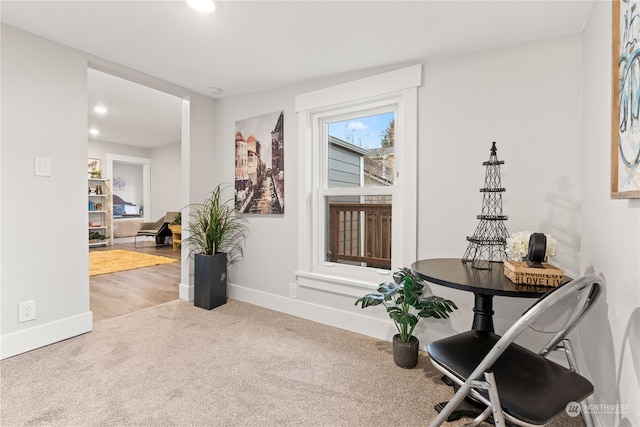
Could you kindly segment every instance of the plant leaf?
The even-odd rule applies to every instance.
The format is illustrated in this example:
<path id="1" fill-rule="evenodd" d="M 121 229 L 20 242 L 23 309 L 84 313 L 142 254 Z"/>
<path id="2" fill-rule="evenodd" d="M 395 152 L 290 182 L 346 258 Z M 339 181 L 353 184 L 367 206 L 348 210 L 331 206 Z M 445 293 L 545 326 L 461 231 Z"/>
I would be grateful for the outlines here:
<path id="1" fill-rule="evenodd" d="M 399 324 L 403 325 L 414 326 L 417 324 L 419 319 L 414 315 L 408 312 L 406 312 L 397 307 L 388 307 L 387 312 L 390 318 Z"/>
<path id="2" fill-rule="evenodd" d="M 458 308 L 453 301 L 436 296 L 422 297 L 424 290 L 425 282 L 408 268 L 404 267 L 393 273 L 393 282 L 384 282 L 380 284 L 376 292 L 369 293 L 357 300 L 355 305 L 361 304 L 361 308 L 383 304 L 386 308 L 387 314 L 393 321 L 403 342 L 408 342 L 414 329 L 420 318 L 449 318 L 449 313 Z"/>
<path id="3" fill-rule="evenodd" d="M 429 296 L 421 301 L 419 305 L 415 307 L 419 310 L 418 316 L 425 318 L 431 317 L 438 318 L 449 318 L 449 313 L 458 308 L 453 301 L 437 296 Z"/>
<path id="4" fill-rule="evenodd" d="M 361 304 L 361 308 L 364 308 L 378 305 L 384 302 L 385 299 L 383 294 L 378 293 L 369 293 L 364 296 L 358 299 L 355 303 L 355 305 Z"/>
<path id="5" fill-rule="evenodd" d="M 393 298 L 400 292 L 401 292 L 402 288 L 395 283 L 391 282 L 386 282 L 379 285 L 378 289 L 378 293 L 384 296 L 385 301 L 389 301 Z"/>

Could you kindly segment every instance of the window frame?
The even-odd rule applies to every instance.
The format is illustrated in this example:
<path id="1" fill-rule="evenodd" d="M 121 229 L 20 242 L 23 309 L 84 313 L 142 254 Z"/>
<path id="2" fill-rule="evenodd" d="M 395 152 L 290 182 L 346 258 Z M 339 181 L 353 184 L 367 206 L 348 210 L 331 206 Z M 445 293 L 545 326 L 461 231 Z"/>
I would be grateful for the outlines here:
<path id="1" fill-rule="evenodd" d="M 392 272 L 415 261 L 417 251 L 417 89 L 421 85 L 422 68 L 420 64 L 299 95 L 295 100 L 298 117 L 299 147 L 298 165 L 300 173 L 298 227 L 299 251 L 297 277 L 299 283 L 308 277 L 318 288 L 326 289 L 325 284 L 334 291 L 342 289 L 342 293 L 357 294 L 340 285 L 362 285 L 369 288 L 383 280 L 390 280 Z M 398 143 L 395 148 L 394 186 L 352 187 L 327 187 L 327 169 L 325 152 L 327 120 L 354 113 L 365 115 L 367 111 L 386 110 L 395 110 L 395 136 Z M 358 194 L 390 194 L 392 198 L 392 270 L 386 270 L 325 262 L 325 196 L 354 195 L 354 188 L 358 188 Z"/>
<path id="2" fill-rule="evenodd" d="M 329 160 L 328 124 L 333 121 L 341 121 L 345 119 L 361 117 L 367 115 L 393 111 L 395 120 L 397 116 L 399 98 L 396 96 L 371 103 L 358 104 L 345 109 L 333 110 L 312 115 L 312 136 L 314 151 L 311 156 L 318 159 L 317 165 L 321 173 L 319 181 L 313 188 L 311 197 L 315 201 L 317 208 L 314 215 L 318 222 L 313 228 L 316 234 L 314 239 L 315 251 L 312 255 L 312 270 L 328 273 L 330 268 L 332 273 L 341 275 L 352 276 L 362 275 L 361 268 L 373 268 L 331 262 L 326 260 L 327 248 L 327 198 L 335 196 L 356 196 L 360 197 L 381 195 L 390 196 L 395 200 L 398 184 L 395 178 L 392 186 L 362 186 L 358 187 L 340 186 L 329 187 Z M 392 249 L 398 243 L 395 237 L 401 233 L 401 221 L 392 221 Z M 392 218 L 397 206 L 392 203 Z M 376 274 L 383 274 L 389 270 L 381 269 Z M 400 146 L 401 142 L 393 149 Z"/>

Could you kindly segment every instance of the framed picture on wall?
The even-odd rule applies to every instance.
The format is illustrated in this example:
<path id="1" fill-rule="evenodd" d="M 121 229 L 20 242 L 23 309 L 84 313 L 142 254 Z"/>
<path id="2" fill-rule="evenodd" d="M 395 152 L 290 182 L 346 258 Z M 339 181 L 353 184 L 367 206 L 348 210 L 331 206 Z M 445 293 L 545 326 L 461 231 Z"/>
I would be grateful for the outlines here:
<path id="1" fill-rule="evenodd" d="M 113 178 L 113 189 L 118 191 L 122 191 L 126 190 L 126 182 L 125 178 L 118 176 Z"/>
<path id="2" fill-rule="evenodd" d="M 235 207 L 237 211 L 242 213 L 263 215 L 284 214 L 285 197 L 284 186 L 284 111 L 279 111 L 261 116 L 237 121 L 235 127 Z"/>
<path id="3" fill-rule="evenodd" d="M 101 176 L 101 163 L 100 159 L 92 158 L 88 158 L 88 174 L 90 178 L 100 178 Z"/>
<path id="4" fill-rule="evenodd" d="M 612 45 L 612 118 L 611 151 L 611 198 L 640 198 L 640 15 L 640 0 L 629 0 L 625 1 L 613 0 Z"/>

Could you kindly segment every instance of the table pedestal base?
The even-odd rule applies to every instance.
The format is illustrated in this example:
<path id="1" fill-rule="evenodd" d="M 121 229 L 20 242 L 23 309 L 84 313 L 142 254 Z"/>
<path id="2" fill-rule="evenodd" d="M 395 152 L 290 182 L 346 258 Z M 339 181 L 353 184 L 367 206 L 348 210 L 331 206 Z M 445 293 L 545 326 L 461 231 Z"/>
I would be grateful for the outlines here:
<path id="1" fill-rule="evenodd" d="M 494 332 L 493 317 L 494 312 L 493 309 L 493 295 L 485 294 L 477 292 L 474 292 L 474 306 L 473 310 L 474 314 L 472 326 L 472 330 L 476 330 Z"/>

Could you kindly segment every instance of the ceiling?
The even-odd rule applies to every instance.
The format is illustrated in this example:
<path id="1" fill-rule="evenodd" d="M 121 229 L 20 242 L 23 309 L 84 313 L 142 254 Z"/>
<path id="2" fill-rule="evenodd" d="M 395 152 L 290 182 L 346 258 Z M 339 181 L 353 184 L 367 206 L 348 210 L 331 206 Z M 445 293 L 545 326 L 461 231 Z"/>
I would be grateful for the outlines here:
<path id="1" fill-rule="evenodd" d="M 157 147 L 176 143 L 181 140 L 181 99 L 177 97 L 97 70 L 89 69 L 88 74 L 89 116 L 88 121 L 89 129 L 96 128 L 100 133 L 96 136 L 89 135 L 89 139 L 147 148 Z M 108 109 L 107 114 L 99 114 L 92 109 L 97 106 L 103 106 Z"/>
<path id="2" fill-rule="evenodd" d="M 581 33 L 595 0 L 471 1 L 405 1 L 395 0 L 363 1 L 247 1 L 241 0 L 217 2 L 217 11 L 209 15 L 196 12 L 183 1 L 17 1 L 1 0 L 0 20 L 7 24 L 205 95 L 219 98 L 272 89 L 360 71 L 380 69 L 409 64 L 432 58 L 440 58 Z M 102 118 L 90 117 L 101 129 L 100 140 L 133 145 L 162 145 L 179 140 L 179 114 L 174 114 L 176 98 L 95 72 L 89 75 L 90 103 L 103 101 L 112 112 Z M 210 88 L 220 88 L 220 93 L 212 93 Z"/>

